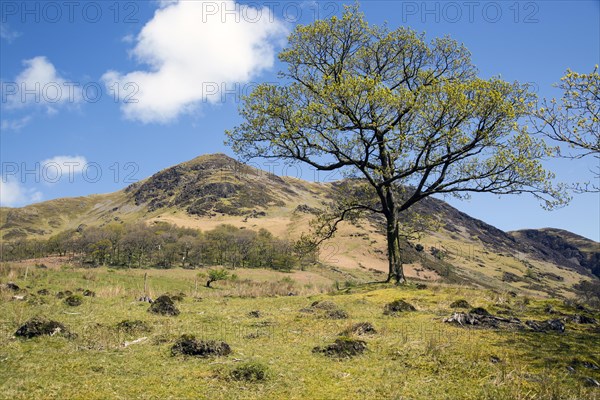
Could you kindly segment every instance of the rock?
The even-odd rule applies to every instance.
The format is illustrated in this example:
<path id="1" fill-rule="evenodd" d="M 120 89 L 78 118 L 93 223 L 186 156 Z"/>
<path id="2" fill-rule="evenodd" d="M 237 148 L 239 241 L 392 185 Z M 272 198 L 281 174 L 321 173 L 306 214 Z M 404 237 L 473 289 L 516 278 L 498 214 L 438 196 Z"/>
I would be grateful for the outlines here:
<path id="1" fill-rule="evenodd" d="M 88 289 L 84 290 L 83 291 L 83 296 L 90 297 L 95 297 L 96 295 L 96 293 L 90 290 L 86 290 Z"/>
<path id="2" fill-rule="evenodd" d="M 403 300 L 398 299 L 388 304 L 384 307 L 384 315 L 393 315 L 397 314 L 401 312 L 416 311 L 415 307 Z"/>
<path id="3" fill-rule="evenodd" d="M 471 306 L 467 301 L 463 299 L 459 299 L 451 303 L 450 306 L 452 308 L 463 308 L 468 309 L 466 308 L 471 308 Z"/>
<path id="4" fill-rule="evenodd" d="M 448 318 L 444 319 L 444 322 L 456 324 L 462 326 L 479 326 L 485 328 L 496 328 L 519 329 L 523 329 L 521 321 L 517 318 L 504 318 L 491 315 L 484 315 L 468 313 L 460 313 L 455 313 Z"/>
<path id="5" fill-rule="evenodd" d="M 589 361 L 583 360 L 577 359 L 579 358 L 574 358 L 572 361 L 571 365 L 576 367 L 579 366 L 588 369 L 595 370 L 599 370 L 600 368 L 599 366 L 594 363 Z"/>
<path id="6" fill-rule="evenodd" d="M 46 296 L 44 295 L 49 295 L 50 293 L 48 289 L 40 289 L 42 290 L 38 290 L 37 293 L 39 295 Z"/>
<path id="7" fill-rule="evenodd" d="M 558 312 L 552 307 L 553 306 L 549 304 L 544 308 L 544 312 L 550 314 L 555 314 Z"/>
<path id="8" fill-rule="evenodd" d="M 173 301 L 170 297 L 166 295 L 162 295 L 155 300 L 151 305 L 148 311 L 156 314 L 165 315 L 175 316 L 179 315 L 180 311 L 176 307 Z"/>
<path id="9" fill-rule="evenodd" d="M 517 282 L 521 281 L 521 278 L 513 273 L 509 272 L 504 272 L 502 277 L 502 281 L 507 282 Z"/>
<path id="10" fill-rule="evenodd" d="M 427 285 L 422 283 L 416 283 L 415 285 L 416 289 L 422 290 L 427 289 Z"/>
<path id="11" fill-rule="evenodd" d="M 363 353 L 367 349 L 367 345 L 365 341 L 352 339 L 345 337 L 336 339 L 334 343 L 323 347 L 316 347 L 313 349 L 313 353 L 321 353 L 328 357 L 341 358 L 349 358 Z"/>
<path id="12" fill-rule="evenodd" d="M 577 315 L 573 315 L 566 318 L 567 321 L 578 324 L 596 324 L 597 320 L 594 318 L 583 315 L 581 315 L 575 314 Z"/>
<path id="13" fill-rule="evenodd" d="M 151 303 L 154 301 L 148 296 L 143 296 L 137 299 L 139 300 L 136 301 L 142 302 L 146 302 Z"/>
<path id="14" fill-rule="evenodd" d="M 565 331 L 565 327 L 564 323 L 557 319 L 553 320 L 541 321 L 533 321 L 529 320 L 524 323 L 533 331 L 545 333 L 551 331 L 559 332 L 561 333 Z"/>
<path id="15" fill-rule="evenodd" d="M 294 212 L 297 213 L 301 213 L 312 214 L 316 215 L 319 214 L 320 210 L 307 205 L 308 204 L 300 204 L 295 208 Z"/>
<path id="16" fill-rule="evenodd" d="M 586 386 L 591 387 L 600 387 L 600 382 L 590 377 L 584 377 L 583 379 Z"/>
<path id="17" fill-rule="evenodd" d="M 67 337 L 73 337 L 74 335 L 70 333 L 68 329 L 62 324 L 56 321 L 48 320 L 42 317 L 35 317 L 30 319 L 15 332 L 16 337 L 31 338 L 41 336 L 48 336 L 61 335 Z"/>
<path id="18" fill-rule="evenodd" d="M 480 323 L 480 319 L 477 316 L 466 313 L 454 313 L 451 317 L 444 319 L 444 322 L 449 323 L 454 323 L 460 325 L 477 325 Z"/>
<path id="19" fill-rule="evenodd" d="M 198 357 L 223 356 L 229 355 L 232 352 L 230 347 L 226 342 L 212 340 L 206 341 L 198 340 L 192 335 L 182 335 L 171 348 L 171 354 L 175 356 L 179 354 Z"/>
<path id="20" fill-rule="evenodd" d="M 6 284 L 2 286 L 8 290 L 15 291 L 19 291 L 20 289 L 20 287 L 14 283 L 13 282 L 9 282 Z"/>
<path id="21" fill-rule="evenodd" d="M 377 332 L 374 326 L 369 322 L 363 322 L 355 324 L 341 332 L 338 336 L 343 336 L 347 337 L 353 334 L 358 336 L 376 334 Z"/>

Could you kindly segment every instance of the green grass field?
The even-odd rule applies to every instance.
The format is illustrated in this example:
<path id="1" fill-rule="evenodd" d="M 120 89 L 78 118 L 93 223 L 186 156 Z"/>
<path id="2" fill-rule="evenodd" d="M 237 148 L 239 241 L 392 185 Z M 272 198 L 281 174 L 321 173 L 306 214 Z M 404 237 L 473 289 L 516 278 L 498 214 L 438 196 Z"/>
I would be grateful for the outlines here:
<path id="1" fill-rule="evenodd" d="M 454 311 L 448 305 L 459 298 L 494 313 L 505 311 L 523 320 L 545 320 L 551 318 L 544 310 L 547 305 L 564 314 L 582 313 L 558 300 L 531 298 L 465 287 L 431 284 L 425 289 L 372 284 L 335 292 L 327 280 L 303 283 L 254 271 L 235 271 L 245 278 L 230 282 L 216 282 L 211 290 L 195 284 L 196 271 L 176 269 L 167 271 L 55 268 L 27 270 L 4 265 L 0 270 L 0 282 L 12 281 L 30 293 L 24 300 L 13 300 L 13 292 L 2 290 L 0 300 L 0 399 L 13 399 L 597 399 L 600 388 L 592 387 L 586 378 L 600 379 L 600 336 L 598 326 L 567 323 L 565 333 L 543 333 L 458 327 L 442 321 Z M 360 338 L 367 342 L 367 352 L 352 358 L 336 359 L 312 352 L 313 347 L 331 344 L 341 331 L 357 322 L 371 322 L 379 332 Z M 227 357 L 201 358 L 170 355 L 173 343 L 183 334 L 193 334 L 199 339 L 223 340 L 231 346 L 232 353 Z M 65 324 L 78 337 L 44 336 L 30 339 L 14 338 L 15 331 L 33 316 L 42 316 Z M 148 272 L 151 295 L 185 293 L 184 299 L 176 304 L 181 313 L 174 317 L 148 313 L 149 304 L 135 300 L 143 294 L 143 273 Z M 266 367 L 266 379 L 258 381 L 235 380 L 230 372 L 250 361 Z M 330 300 L 350 315 L 349 319 L 328 319 L 322 311 L 300 312 L 317 300 Z M 67 289 L 77 293 L 77 288 L 93 290 L 97 297 L 83 297 L 83 305 L 71 308 L 54 294 Z M 399 298 L 414 305 L 418 311 L 389 316 L 383 314 L 384 305 Z M 142 320 L 150 326 L 152 331 L 126 333 L 115 328 L 122 320 Z M 39 289 L 49 289 L 50 295 L 36 295 Z M 252 310 L 260 310 L 260 318 L 247 315 Z M 296 296 L 276 295 L 293 291 Z M 123 344 L 143 338 L 139 343 Z"/>

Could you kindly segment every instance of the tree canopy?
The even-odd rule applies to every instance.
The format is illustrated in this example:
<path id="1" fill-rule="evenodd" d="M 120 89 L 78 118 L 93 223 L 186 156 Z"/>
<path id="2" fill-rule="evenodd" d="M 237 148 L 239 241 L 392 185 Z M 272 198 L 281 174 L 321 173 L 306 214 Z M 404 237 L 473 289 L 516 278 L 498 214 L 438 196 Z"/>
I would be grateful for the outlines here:
<path id="1" fill-rule="evenodd" d="M 590 74 L 579 73 L 568 69 L 556 87 L 562 91 L 562 96 L 560 100 L 552 99 L 543 101 L 535 116 L 538 130 L 553 140 L 567 144 L 569 148 L 568 152 L 561 152 L 562 156 L 568 158 L 581 158 L 591 156 L 598 159 L 597 167 L 591 171 L 595 180 L 600 180 L 600 76 L 597 65 L 594 69 Z M 600 182 L 575 184 L 575 191 L 585 191 L 596 192 L 600 191 Z"/>
<path id="2" fill-rule="evenodd" d="M 483 79 L 478 77 L 468 51 L 463 45 L 447 37 L 426 41 L 425 36 L 407 27 L 370 26 L 356 6 L 347 7 L 343 15 L 296 28 L 289 37 L 288 46 L 278 56 L 289 67 L 280 73 L 280 83 L 259 85 L 244 100 L 240 108 L 243 123 L 226 132 L 228 144 L 244 159 L 256 157 L 279 158 L 292 162 L 303 162 L 319 170 L 340 170 L 365 181 L 377 202 L 366 204 L 359 199 L 347 203 L 341 212 L 364 211 L 384 214 L 386 221 L 390 278 L 394 277 L 399 282 L 404 280 L 399 250 L 400 230 L 399 216 L 420 200 L 435 194 L 449 194 L 465 199 L 472 191 L 499 194 L 531 193 L 546 207 L 551 208 L 566 202 L 565 196 L 552 185 L 553 174 L 543 168 L 541 161 L 552 153 L 542 140 L 529 135 L 521 120 L 531 113 L 535 103 L 535 96 L 526 85 L 506 82 L 499 78 Z"/>

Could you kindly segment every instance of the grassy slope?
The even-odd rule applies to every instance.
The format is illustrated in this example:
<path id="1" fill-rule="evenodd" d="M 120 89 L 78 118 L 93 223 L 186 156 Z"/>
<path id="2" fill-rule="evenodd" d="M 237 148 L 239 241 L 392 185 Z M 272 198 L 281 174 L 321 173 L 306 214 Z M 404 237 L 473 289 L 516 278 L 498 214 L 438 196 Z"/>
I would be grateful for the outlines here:
<path id="1" fill-rule="evenodd" d="M 420 398 L 443 399 L 505 399 L 598 398 L 598 389 L 586 388 L 581 379 L 586 375 L 600 380 L 600 372 L 578 367 L 573 375 L 565 369 L 575 358 L 600 363 L 599 334 L 589 332 L 585 325 L 568 325 L 566 334 L 541 334 L 465 329 L 443 323 L 442 318 L 451 314 L 450 301 L 463 298 L 494 313 L 508 307 L 521 319 L 548 319 L 542 309 L 549 303 L 562 312 L 575 313 L 556 300 L 513 298 L 502 292 L 435 284 L 424 290 L 409 287 L 400 289 L 381 285 L 353 289 L 342 295 L 318 294 L 329 281 L 318 278 L 319 272 L 298 273 L 299 284 L 283 278 L 286 274 L 266 274 L 260 270 L 238 271 L 243 279 L 236 283 L 217 283 L 214 290 L 194 287 L 194 270 L 149 271 L 151 288 L 154 293 L 183 292 L 188 295 L 179 306 L 182 313 L 177 317 L 161 317 L 148 314 L 148 304 L 132 301 L 142 290 L 142 271 L 83 270 L 70 268 L 30 269 L 26 282 L 22 266 L 3 270 L 3 281 L 10 277 L 33 293 L 42 288 L 57 290 L 88 288 L 98 292 L 97 298 L 85 298 L 84 304 L 77 308 L 68 307 L 53 296 L 44 296 L 45 305 L 10 300 L 10 295 L 3 293 L 0 299 L 0 391 L 2 398 L 171 399 L 363 399 Z M 352 322 L 371 321 L 380 333 L 366 339 L 369 349 L 367 353 L 350 360 L 336 361 L 311 352 L 313 347 L 332 342 L 338 333 Z M 233 355 L 215 359 L 195 359 L 170 356 L 170 345 L 183 332 L 226 341 L 232 346 Z M 12 338 L 14 331 L 28 318 L 40 314 L 64 323 L 80 336 L 72 341 L 57 337 L 45 337 L 25 341 Z M 269 366 L 269 379 L 262 383 L 235 382 L 227 378 L 229 371 L 243 361 L 258 361 Z M 331 320 L 298 311 L 315 300 L 327 298 L 350 313 L 351 320 Z M 113 326 L 125 318 L 148 321 L 154 329 L 151 333 L 126 335 L 115 330 Z M 418 311 L 397 317 L 383 316 L 382 309 L 385 304 L 396 299 L 404 299 L 417 307 Z M 268 291 L 276 291 L 282 288 L 299 292 L 300 296 L 265 297 Z M 122 342 L 148 336 L 145 342 L 122 348 Z M 250 310 L 260 310 L 265 316 L 259 319 L 246 316 Z M 245 296 L 262 295 L 256 298 L 227 297 L 235 294 Z M 246 338 L 248 333 L 257 333 L 259 338 Z M 492 356 L 501 359 L 496 364 L 490 360 Z"/>
<path id="2" fill-rule="evenodd" d="M 263 171 L 254 170 L 222 155 L 205 155 L 175 167 L 165 169 L 154 176 L 135 184 L 138 188 L 175 168 L 181 174 L 181 181 L 173 187 L 173 197 L 183 189 L 181 182 L 186 179 L 195 184 L 203 183 L 194 178 L 199 171 L 193 168 L 203 167 L 206 174 L 206 182 L 230 182 L 252 190 L 255 183 L 269 188 L 276 199 L 285 202 L 283 206 L 273 205 L 265 209 L 267 216 L 258 218 L 247 218 L 243 216 L 218 215 L 201 217 L 190 215 L 181 207 L 168 207 L 149 212 L 145 206 L 135 206 L 133 190 L 78 198 L 53 200 L 18 209 L 0 208 L 0 236 L 12 231 L 11 226 L 18 226 L 29 237 L 43 237 L 68 229 L 76 229 L 80 224 L 99 225 L 118 219 L 125 222 L 162 220 L 182 226 L 209 230 L 222 223 L 254 229 L 265 228 L 280 237 L 295 239 L 308 230 L 309 214 L 293 213 L 297 205 L 302 204 L 317 208 L 330 192 L 330 185 L 291 178 L 274 178 Z M 526 254 L 520 254 L 513 250 L 502 253 L 492 249 L 462 226 L 460 220 L 452 220 L 453 227 L 458 231 L 450 231 L 445 228 L 424 237 L 421 242 L 426 248 L 426 254 L 432 246 L 448 253 L 446 260 L 454 266 L 453 273 L 460 278 L 482 286 L 506 290 L 516 290 L 528 294 L 550 293 L 554 295 L 572 296 L 571 286 L 585 277 L 571 270 L 546 262 L 537 261 Z M 353 274 L 371 269 L 386 272 L 388 267 L 385 238 L 368 222 L 360 228 L 347 224 L 342 224 L 335 238 L 324 244 L 321 253 L 321 261 L 337 269 L 341 269 Z M 413 263 L 405 266 L 407 277 L 431 280 L 440 280 L 440 271 L 435 272 L 423 269 L 420 263 Z M 563 281 L 544 278 L 539 282 L 526 279 L 527 265 L 532 265 L 535 273 L 551 273 L 562 277 Z M 523 282 L 502 282 L 503 272 L 510 272 L 522 278 Z M 578 246 L 590 246 L 589 242 L 578 240 L 576 235 L 561 232 Z"/>

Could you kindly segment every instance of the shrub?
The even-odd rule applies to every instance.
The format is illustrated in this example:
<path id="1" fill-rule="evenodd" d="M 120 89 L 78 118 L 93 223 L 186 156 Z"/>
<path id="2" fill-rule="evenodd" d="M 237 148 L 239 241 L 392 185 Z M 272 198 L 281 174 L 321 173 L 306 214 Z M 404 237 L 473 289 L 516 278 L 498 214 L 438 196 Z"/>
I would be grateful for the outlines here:
<path id="1" fill-rule="evenodd" d="M 228 270 L 221 268 L 223 269 L 214 269 L 209 271 L 208 274 L 208 279 L 206 283 L 206 287 L 210 289 L 212 283 L 217 281 L 230 279 L 230 275 Z"/>

